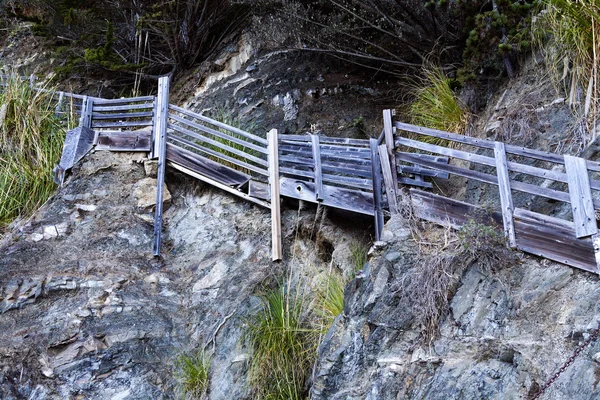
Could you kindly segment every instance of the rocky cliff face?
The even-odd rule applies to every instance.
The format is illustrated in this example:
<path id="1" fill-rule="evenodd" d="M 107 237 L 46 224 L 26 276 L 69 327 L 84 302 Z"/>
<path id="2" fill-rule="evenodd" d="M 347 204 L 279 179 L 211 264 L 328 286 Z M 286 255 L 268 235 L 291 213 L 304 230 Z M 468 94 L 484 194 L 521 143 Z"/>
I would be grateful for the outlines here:
<path id="1" fill-rule="evenodd" d="M 577 346 L 587 339 L 600 321 L 600 289 L 597 276 L 574 270 L 565 266 L 525 256 L 520 261 L 503 265 L 494 273 L 484 272 L 476 261 L 467 269 L 451 301 L 449 313 L 440 325 L 438 338 L 429 344 L 423 343 L 410 298 L 403 296 L 403 291 L 412 290 L 406 284 L 408 274 L 419 274 L 423 267 L 419 262 L 417 244 L 412 238 L 406 221 L 399 217 L 395 217 L 386 224 L 386 238 L 362 273 L 346 287 L 344 315 L 340 316 L 321 345 L 313 392 L 313 399 L 528 399 L 570 357 Z M 600 342 L 595 342 L 581 353 L 542 398 L 548 399 L 594 399 L 600 397 Z"/>
<path id="2" fill-rule="evenodd" d="M 315 221 L 314 210 L 287 209 L 283 214 L 287 263 L 273 264 L 270 260 L 270 213 L 178 174 L 167 176 L 170 206 L 165 214 L 164 259 L 152 258 L 152 208 L 155 180 L 152 176 L 152 165 L 135 154 L 98 152 L 87 157 L 61 191 L 32 219 L 3 240 L 0 264 L 0 399 L 60 399 L 69 398 L 102 399 L 158 399 L 174 397 L 173 359 L 181 352 L 205 346 L 212 354 L 210 399 L 240 399 L 249 397 L 245 374 L 249 353 L 244 341 L 245 323 L 260 305 L 258 294 L 280 276 L 285 268 L 309 269 L 314 275 L 331 264 L 344 265 L 350 240 L 359 234 L 355 228 L 336 227 L 326 219 Z M 316 223 L 319 235 L 312 235 Z"/>

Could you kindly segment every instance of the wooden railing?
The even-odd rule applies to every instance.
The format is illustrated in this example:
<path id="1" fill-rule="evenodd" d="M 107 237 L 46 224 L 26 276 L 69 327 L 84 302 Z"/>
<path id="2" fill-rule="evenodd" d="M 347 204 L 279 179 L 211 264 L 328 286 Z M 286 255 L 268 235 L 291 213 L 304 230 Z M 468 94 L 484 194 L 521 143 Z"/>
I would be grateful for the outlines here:
<path id="1" fill-rule="evenodd" d="M 374 216 L 375 240 L 381 237 L 386 209 L 392 214 L 399 212 L 397 201 L 399 185 L 432 188 L 431 179 L 447 179 L 453 174 L 497 187 L 500 210 L 495 216 L 512 247 L 593 272 L 600 271 L 600 236 L 596 225 L 595 212 L 600 209 L 600 182 L 594 174 L 600 173 L 600 163 L 416 126 L 396 121 L 392 110 L 383 111 L 383 130 L 377 138 L 367 139 L 332 138 L 319 135 L 279 135 L 275 129 L 267 135 L 254 134 L 168 103 L 169 78 L 160 78 L 158 95 L 123 99 L 107 99 L 57 92 L 57 115 L 69 112 L 80 116 L 80 125 L 94 130 L 96 148 L 117 151 L 144 151 L 159 161 L 155 226 L 154 255 L 160 255 L 162 223 L 162 200 L 166 164 L 228 192 L 271 209 L 273 225 L 273 260 L 282 258 L 279 206 L 280 195 L 362 214 Z M 415 212 L 422 218 L 459 227 L 469 220 L 479 207 L 412 187 L 410 191 Z M 573 219 L 565 220 L 529 210 L 514 202 L 513 191 L 570 204 Z"/>
<path id="2" fill-rule="evenodd" d="M 397 132 L 395 140 L 399 172 L 403 175 L 400 180 L 416 186 L 431 186 L 421 179 L 415 179 L 415 176 L 427 176 L 446 179 L 449 175 L 456 175 L 497 187 L 501 216 L 501 223 L 510 246 L 557 261 L 593 272 L 600 272 L 598 261 L 600 237 L 598 233 L 595 211 L 600 209 L 599 193 L 600 189 L 600 180 L 590 179 L 590 173 L 600 172 L 600 163 L 567 155 L 560 155 L 532 149 L 420 127 L 395 121 Z M 412 189 L 411 193 L 415 210 L 420 217 L 433 221 L 459 226 L 471 218 L 476 205 L 471 205 L 444 197 Z M 561 219 L 515 206 L 513 191 L 529 194 L 531 199 L 538 196 L 554 201 L 570 204 L 572 218 Z M 453 160 L 460 160 L 468 166 L 456 164 Z"/>

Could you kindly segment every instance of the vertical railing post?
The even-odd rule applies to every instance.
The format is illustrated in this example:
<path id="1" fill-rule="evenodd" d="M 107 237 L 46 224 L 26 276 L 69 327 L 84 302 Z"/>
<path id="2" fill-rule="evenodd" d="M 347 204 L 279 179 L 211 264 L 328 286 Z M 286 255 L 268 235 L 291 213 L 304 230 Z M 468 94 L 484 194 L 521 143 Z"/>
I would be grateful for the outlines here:
<path id="1" fill-rule="evenodd" d="M 158 158 L 157 187 L 156 196 L 156 203 L 154 223 L 154 237 L 153 250 L 154 256 L 160 256 L 160 252 L 162 235 L 162 221 L 166 162 L 167 119 L 168 113 L 169 91 L 169 76 L 159 78 L 159 82 L 157 101 L 157 112 L 155 116 L 155 121 L 154 125 L 156 142 L 155 154 Z"/>
<path id="2" fill-rule="evenodd" d="M 505 144 L 501 142 L 495 142 L 495 146 L 494 150 L 497 176 L 502 212 L 504 231 L 509 242 L 509 246 L 512 248 L 516 247 L 516 239 L 513 214 L 514 214 L 514 208 L 508 171 L 508 167 L 505 148 Z"/>
<path id="3" fill-rule="evenodd" d="M 378 140 L 372 138 L 370 141 L 371 161 L 372 169 L 373 195 L 373 204 L 375 223 L 375 233 L 376 241 L 380 240 L 384 222 L 381 197 L 382 192 L 381 173 L 381 168 L 378 147 Z"/>
<path id="4" fill-rule="evenodd" d="M 93 99 L 87 96 L 83 96 L 82 103 L 80 119 L 80 126 L 85 126 L 83 127 L 91 128 L 92 119 L 93 105 Z"/>
<path id="5" fill-rule="evenodd" d="M 282 259 L 282 238 L 281 231 L 280 196 L 279 165 L 278 134 L 277 129 L 272 129 L 268 134 L 268 150 L 269 172 L 269 181 L 271 205 L 272 239 L 272 258 L 274 262 Z"/>
<path id="6" fill-rule="evenodd" d="M 384 128 L 385 142 L 387 151 L 387 155 L 389 162 L 391 166 L 391 170 L 393 186 L 393 193 L 388 194 L 388 198 L 392 196 L 397 199 L 398 179 L 396 167 L 395 149 L 394 136 L 394 129 L 393 122 L 392 118 L 394 114 L 394 110 L 388 109 L 383 111 Z M 397 208 L 396 210 L 389 209 L 393 213 L 397 212 Z"/>
<path id="7" fill-rule="evenodd" d="M 321 157 L 320 150 L 320 141 L 318 135 L 311 134 L 312 148 L 314 167 L 315 181 L 315 185 L 316 201 L 322 201 L 324 196 L 323 190 L 322 175 Z"/>

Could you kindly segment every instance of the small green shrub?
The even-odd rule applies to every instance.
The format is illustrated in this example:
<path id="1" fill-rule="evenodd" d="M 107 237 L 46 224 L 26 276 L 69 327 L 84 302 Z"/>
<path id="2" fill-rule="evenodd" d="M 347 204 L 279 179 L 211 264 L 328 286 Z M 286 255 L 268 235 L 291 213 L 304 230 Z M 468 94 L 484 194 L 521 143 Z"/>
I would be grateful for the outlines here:
<path id="1" fill-rule="evenodd" d="M 5 88 L 0 95 L 0 228 L 4 227 L 19 216 L 26 216 L 30 214 L 49 198 L 56 188 L 53 182 L 52 168 L 59 161 L 64 140 L 65 130 L 54 114 L 53 91 L 48 87 L 49 92 L 36 91 L 31 88 L 28 82 L 22 82 L 18 75 L 14 73 L 5 81 Z"/>
<path id="2" fill-rule="evenodd" d="M 178 387 L 184 399 L 199 399 L 205 394 L 209 384 L 210 360 L 209 356 L 203 351 L 199 351 L 191 354 L 180 354 L 175 360 L 175 377 L 178 382 Z"/>
<path id="3" fill-rule="evenodd" d="M 278 289 L 266 292 L 263 297 L 263 309 L 249 324 L 249 331 L 248 336 L 254 352 L 249 370 L 249 383 L 254 392 L 254 399 L 285 400 L 299 400 L 305 398 L 305 384 L 309 375 L 310 369 L 316 358 L 316 348 L 318 344 L 317 331 L 310 323 L 307 306 L 303 299 L 303 295 L 296 291 L 290 291 L 287 286 L 281 285 Z"/>
<path id="4" fill-rule="evenodd" d="M 466 130 L 469 118 L 469 114 L 465 109 L 456 96 L 452 88 L 451 81 L 440 68 L 434 67 L 425 68 L 424 77 L 413 85 L 412 92 L 413 100 L 409 109 L 409 114 L 411 123 L 418 125 L 449 132 L 464 134 Z"/>

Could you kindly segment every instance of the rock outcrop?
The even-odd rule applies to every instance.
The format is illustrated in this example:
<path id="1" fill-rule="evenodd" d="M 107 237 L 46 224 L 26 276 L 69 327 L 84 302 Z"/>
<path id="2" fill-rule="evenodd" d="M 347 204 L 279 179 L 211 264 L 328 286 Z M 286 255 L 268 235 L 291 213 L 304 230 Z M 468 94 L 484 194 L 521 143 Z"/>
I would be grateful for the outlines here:
<path id="1" fill-rule="evenodd" d="M 519 262 L 503 266 L 495 273 L 483 272 L 476 262 L 467 269 L 451 301 L 449 313 L 441 324 L 438 338 L 430 343 L 422 343 L 421 327 L 416 324 L 411 299 L 401 295 L 410 288 L 405 285 L 407 275 L 420 273 L 417 244 L 412 239 L 405 220 L 394 217 L 386 226 L 388 241 L 375 255 L 359 276 L 346 287 L 344 315 L 340 316 L 321 345 L 313 389 L 313 399 L 456 399 L 464 400 L 487 399 L 528 399 L 551 377 L 600 323 L 600 287 L 597 276 L 544 260 L 526 256 Z M 584 400 L 600 398 L 600 340 L 586 348 L 574 362 L 547 391 L 543 398 Z"/>

